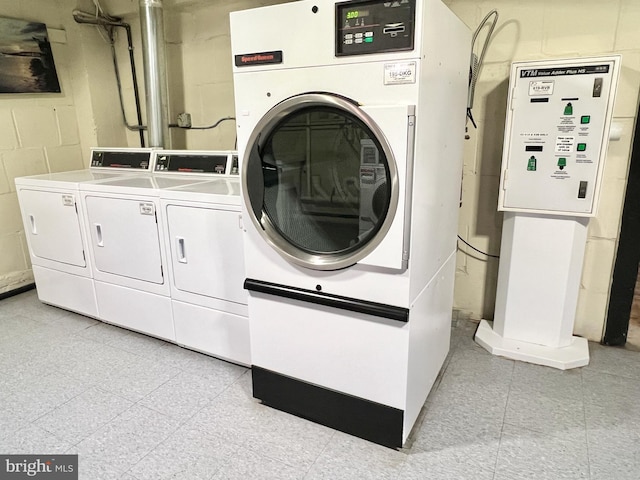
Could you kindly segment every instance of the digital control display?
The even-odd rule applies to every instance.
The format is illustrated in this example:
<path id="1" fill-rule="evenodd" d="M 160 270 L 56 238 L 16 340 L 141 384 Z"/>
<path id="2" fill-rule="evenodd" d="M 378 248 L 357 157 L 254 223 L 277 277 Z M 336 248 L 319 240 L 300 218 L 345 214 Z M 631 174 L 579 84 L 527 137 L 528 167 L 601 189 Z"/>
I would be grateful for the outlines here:
<path id="1" fill-rule="evenodd" d="M 172 172 L 195 173 L 225 174 L 229 156 L 226 154 L 217 154 L 213 155 L 207 154 L 196 154 L 192 155 L 180 154 L 162 154 L 157 154 L 155 172 Z"/>
<path id="2" fill-rule="evenodd" d="M 150 170 L 150 162 L 151 152 L 147 151 L 142 151 L 138 152 L 134 151 L 127 152 L 117 151 L 105 151 L 95 150 L 92 152 L 91 167 L 114 168 L 124 168 L 138 170 Z"/>
<path id="3" fill-rule="evenodd" d="M 346 12 L 346 20 L 360 18 L 369 16 L 369 11 L 367 10 L 350 10 Z"/>
<path id="4" fill-rule="evenodd" d="M 410 50 L 414 49 L 415 19 L 416 0 L 398 0 L 392 1 L 370 0 L 355 0 L 336 4 L 336 56 L 355 55 Z"/>

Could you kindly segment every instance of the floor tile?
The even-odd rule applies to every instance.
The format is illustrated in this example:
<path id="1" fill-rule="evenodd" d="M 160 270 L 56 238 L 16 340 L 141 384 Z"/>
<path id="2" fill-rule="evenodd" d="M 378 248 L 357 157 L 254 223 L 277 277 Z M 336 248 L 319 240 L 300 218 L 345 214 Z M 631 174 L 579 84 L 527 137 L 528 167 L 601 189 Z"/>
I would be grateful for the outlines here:
<path id="1" fill-rule="evenodd" d="M 257 454 L 279 461 L 295 468 L 308 469 L 325 449 L 336 432 L 329 428 L 289 414 L 268 407 L 262 406 L 259 426 L 251 432 L 250 439 L 244 446 Z"/>
<path id="2" fill-rule="evenodd" d="M 267 407 L 262 405 L 252 397 L 251 388 L 251 375 L 247 373 L 194 415 L 187 423 L 192 423 L 205 430 L 215 432 L 230 442 L 243 445 L 251 441 L 256 430 L 260 428 L 262 419 L 266 414 Z"/>
<path id="3" fill-rule="evenodd" d="M 5 454 L 63 454 L 70 448 L 71 444 L 48 432 L 32 423 L 26 423 L 23 427 L 11 432 L 0 433 L 0 453 Z"/>
<path id="4" fill-rule="evenodd" d="M 163 340 L 159 339 L 135 332 L 128 332 L 128 335 L 105 342 L 109 345 L 122 350 L 141 356 L 151 356 L 156 350 L 168 344 Z"/>
<path id="5" fill-rule="evenodd" d="M 20 323 L 24 323 L 24 331 L 20 333 L 14 330 L 13 334 L 1 335 L 2 341 L 2 349 L 0 349 L 0 371 L 8 372 L 17 365 L 31 361 L 55 349 L 55 345 L 63 340 L 65 335 L 64 332 L 39 322 L 35 323 L 21 321 Z M 19 324 L 15 328 L 21 328 Z"/>
<path id="6" fill-rule="evenodd" d="M 155 350 L 151 358 L 161 363 L 207 378 L 218 380 L 222 378 L 230 380 L 234 380 L 238 378 L 247 371 L 246 367 L 239 366 L 204 354 L 186 349 L 179 346 L 167 343 L 160 348 Z"/>
<path id="7" fill-rule="evenodd" d="M 409 453 L 400 473 L 396 478 L 407 480 L 492 480 L 493 476 L 498 448 L 498 440 L 489 440 L 483 439 L 483 441 L 460 444 L 453 447 L 446 447 L 424 451 L 413 450 Z"/>
<path id="8" fill-rule="evenodd" d="M 166 416 L 145 407 L 135 405 L 96 431 L 77 445 L 74 453 L 78 453 L 85 464 L 86 471 L 97 472 L 124 473 L 132 467 L 174 432 L 179 426 L 178 422 Z"/>
<path id="9" fill-rule="evenodd" d="M 437 401 L 429 407 L 422 421 L 419 431 L 415 432 L 411 448 L 411 452 L 436 451 L 461 448 L 470 444 L 476 445 L 497 442 L 499 438 L 503 424 L 505 405 L 499 401 L 495 404 L 485 402 L 475 395 L 471 395 L 464 400 L 457 399 L 449 403 Z"/>
<path id="10" fill-rule="evenodd" d="M 127 472 L 139 480 L 162 480 L 166 479 L 199 480 L 209 480 L 237 450 L 239 446 L 229 442 L 211 432 L 206 432 L 201 429 L 197 429 L 192 426 L 183 426 L 158 445 Z"/>
<path id="11" fill-rule="evenodd" d="M 132 402 L 121 397 L 116 396 L 96 387 L 91 387 L 84 392 L 35 421 L 37 426 L 72 444 L 76 444 L 119 415 L 132 406 Z M 72 423 L 68 419 L 73 419 Z"/>
<path id="12" fill-rule="evenodd" d="M 56 348 L 43 355 L 44 359 L 58 370 L 67 374 L 72 377 L 92 384 L 100 383 L 100 376 L 114 369 L 119 368 L 122 360 L 122 352 L 106 345 L 75 335 L 71 335 L 56 346 Z"/>
<path id="13" fill-rule="evenodd" d="M 12 380 L 10 376 L 0 371 L 0 402 L 4 398 L 8 396 L 13 393 L 10 389 L 10 387 Z"/>
<path id="14" fill-rule="evenodd" d="M 640 471 L 640 431 L 636 425 L 618 427 L 614 429 L 607 427 L 595 429 L 589 429 L 588 433 L 589 459 L 591 480 L 636 480 Z"/>
<path id="15" fill-rule="evenodd" d="M 613 374 L 630 378 L 640 381 L 640 356 L 639 352 L 632 351 L 619 347 L 611 347 L 605 346 L 595 343 L 590 343 L 590 360 L 588 365 L 583 369 L 586 371 Z"/>
<path id="16" fill-rule="evenodd" d="M 326 447 L 315 461 L 304 480 L 349 480 L 353 479 L 366 480 L 393 480 L 401 478 L 400 474 L 406 460 L 407 454 L 392 449 L 373 444 L 364 440 L 339 432 L 337 432 L 330 440 Z"/>
<path id="17" fill-rule="evenodd" d="M 553 436 L 541 434 L 517 427 L 505 425 L 500 444 L 496 466 L 495 480 L 529 479 L 534 480 L 568 480 L 589 479 L 587 439 L 585 430 L 566 431 Z"/>
<path id="18" fill-rule="evenodd" d="M 40 303 L 34 291 L 0 301 L 0 453 L 79 453 L 80 480 L 138 480 L 170 478 L 230 480 L 239 479 L 351 479 L 490 480 L 550 479 L 635 480 L 640 469 L 640 353 L 590 344 L 592 355 L 590 366 L 565 372 L 491 356 L 472 340 L 478 324 L 454 312 L 450 353 L 409 441 L 401 451 L 385 448 L 265 406 L 252 397 L 251 370 L 227 362 Z"/>
<path id="19" fill-rule="evenodd" d="M 612 409 L 637 406 L 640 395 L 640 382 L 625 377 L 584 370 L 583 373 L 583 381 L 584 399 L 585 403 L 591 403 L 610 407 Z"/>
<path id="20" fill-rule="evenodd" d="M 114 325 L 100 322 L 79 332 L 78 335 L 91 340 L 108 345 L 117 349 L 125 351 L 140 356 L 145 356 L 150 354 L 159 348 L 168 344 L 163 340 L 155 338 L 136 332 L 131 331 Z"/>
<path id="21" fill-rule="evenodd" d="M 604 405 L 593 403 L 587 403 L 585 406 L 585 419 L 587 430 L 592 430 L 601 429 L 615 431 L 619 429 L 628 428 L 640 430 L 640 410 L 637 403 L 626 402 L 620 405 Z"/>
<path id="22" fill-rule="evenodd" d="M 52 409 L 47 405 L 36 401 L 28 395 L 12 394 L 2 399 L 0 406 L 0 437 L 11 436 L 18 430 L 25 427 L 32 422 Z"/>
<path id="23" fill-rule="evenodd" d="M 84 338 L 92 340 L 96 342 L 107 344 L 115 340 L 123 338 L 129 335 L 130 331 L 107 323 L 99 322 L 77 333 L 78 335 Z"/>
<path id="24" fill-rule="evenodd" d="M 31 422 L 77 396 L 87 389 L 88 385 L 60 373 L 55 372 L 39 375 L 35 374 L 22 376 L 19 383 L 13 385 L 13 393 L 3 399 L 0 411 L 0 425 L 5 430 L 9 429 L 10 424 L 14 427 L 19 426 L 26 421 Z"/>
<path id="25" fill-rule="evenodd" d="M 479 353 L 483 352 L 488 354 L 485 349 L 476 343 L 474 339 L 479 323 L 465 319 L 456 320 L 452 329 L 451 338 L 451 351 L 462 350 L 470 350 Z"/>
<path id="26" fill-rule="evenodd" d="M 15 313 L 4 313 L 0 312 L 0 334 L 5 340 L 19 335 L 23 336 L 24 334 L 41 326 L 41 322 L 33 319 L 26 315 Z"/>
<path id="27" fill-rule="evenodd" d="M 586 429 L 584 403 L 582 398 L 571 400 L 552 398 L 540 394 L 517 391 L 512 390 L 509 395 L 504 422 L 516 426 L 539 432 L 553 434 L 558 431 L 580 429 Z"/>
<path id="28" fill-rule="evenodd" d="M 20 315 L 27 316 L 31 319 L 36 320 L 51 320 L 67 314 L 66 310 L 51 306 L 40 302 L 34 290 L 20 295 L 3 300 L 0 306 L 0 317 L 7 315 Z"/>
<path id="29" fill-rule="evenodd" d="M 502 391 L 511 384 L 514 368 L 514 361 L 491 355 L 484 351 L 480 352 L 465 350 L 454 352 L 443 376 L 443 382 L 444 388 L 449 388 L 461 390 L 470 386 L 479 388 L 488 391 L 493 389 Z"/>
<path id="30" fill-rule="evenodd" d="M 519 393 L 536 397 L 543 397 L 551 399 L 563 400 L 571 402 L 581 399 L 583 394 L 582 389 L 582 369 L 572 369 L 564 371 L 549 367 L 520 362 L 515 362 L 511 387 L 511 392 Z"/>
<path id="31" fill-rule="evenodd" d="M 71 312 L 67 312 L 63 315 L 58 317 L 50 318 L 40 319 L 41 322 L 67 333 L 78 333 L 95 325 L 102 324 L 99 320 L 87 317 Z"/>
<path id="32" fill-rule="evenodd" d="M 139 403 L 147 407 L 180 420 L 186 420 L 207 405 L 230 385 L 229 378 L 209 379 L 187 372 L 181 371 L 175 376 L 142 398 Z"/>
<path id="33" fill-rule="evenodd" d="M 140 357 L 124 351 L 119 351 L 119 357 L 116 363 L 110 369 L 102 371 L 97 374 L 100 387 L 114 394 L 128 399 L 132 401 L 137 402 L 180 373 L 179 369 L 160 364 L 146 357 Z"/>
<path id="34" fill-rule="evenodd" d="M 486 356 L 477 356 L 473 355 L 458 359 L 450 363 L 437 389 L 431 393 L 425 405 L 419 431 L 413 431 L 410 446 L 414 449 L 423 451 L 440 450 L 446 448 L 454 448 L 471 443 L 476 444 L 484 440 L 492 442 L 499 438 L 506 410 L 513 368 L 512 362 Z"/>
<path id="35" fill-rule="evenodd" d="M 335 432 L 328 428 L 265 406 L 253 399 L 251 393 L 251 379 L 249 373 L 227 389 L 210 403 L 195 414 L 187 423 L 201 429 L 215 432 L 228 441 L 240 445 L 257 454 L 281 462 L 298 469 L 309 468 L 324 449 Z"/>
<path id="36" fill-rule="evenodd" d="M 244 448 L 240 448 L 214 475 L 210 480 L 300 480 L 310 478 L 305 476 L 305 471 L 293 468 L 281 462 L 262 456 Z"/>

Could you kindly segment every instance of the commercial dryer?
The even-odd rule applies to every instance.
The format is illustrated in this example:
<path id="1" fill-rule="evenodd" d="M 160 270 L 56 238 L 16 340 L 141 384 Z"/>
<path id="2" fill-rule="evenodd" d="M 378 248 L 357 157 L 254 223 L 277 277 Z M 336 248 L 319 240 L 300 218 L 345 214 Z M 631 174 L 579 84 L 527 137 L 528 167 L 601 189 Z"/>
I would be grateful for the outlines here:
<path id="1" fill-rule="evenodd" d="M 246 277 L 250 323 L 253 394 L 266 404 L 391 447 L 400 447 L 407 439 L 448 352 L 455 266 L 455 254 L 471 32 L 440 0 L 360 0 L 344 2 L 304 0 L 230 14 L 238 146 L 241 161 Z"/>
<path id="2" fill-rule="evenodd" d="M 87 257 L 87 238 L 82 217 L 82 206 L 79 200 L 79 185 L 86 182 L 99 182 L 126 176 L 151 173 L 151 149 L 103 148 L 91 148 L 89 169 L 16 178 L 15 182 L 28 245 L 30 258 L 39 299 L 43 302 L 93 317 L 98 317 L 91 267 Z"/>
<path id="3" fill-rule="evenodd" d="M 160 198 L 165 228 L 165 238 L 169 259 L 168 263 L 176 342 L 185 347 L 245 365 L 250 364 L 249 329 L 247 314 L 247 294 L 243 287 L 244 275 L 244 262 L 237 152 L 158 151 L 156 166 L 167 172 L 193 171 L 194 161 L 201 164 L 199 175 L 205 182 L 161 189 Z"/>

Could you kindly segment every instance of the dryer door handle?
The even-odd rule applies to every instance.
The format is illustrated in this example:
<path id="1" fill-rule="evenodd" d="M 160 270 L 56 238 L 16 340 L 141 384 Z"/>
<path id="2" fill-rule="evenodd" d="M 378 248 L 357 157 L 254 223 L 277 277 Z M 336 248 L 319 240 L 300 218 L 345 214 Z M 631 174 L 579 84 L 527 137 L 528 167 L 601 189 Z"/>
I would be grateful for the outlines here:
<path id="1" fill-rule="evenodd" d="M 94 225 L 96 229 L 96 234 L 97 246 L 102 247 L 104 247 L 102 228 L 101 224 L 95 223 Z"/>
<path id="2" fill-rule="evenodd" d="M 176 237 L 177 253 L 177 259 L 179 263 L 183 263 L 186 264 L 187 262 L 185 244 L 185 239 L 182 237 Z"/>
<path id="3" fill-rule="evenodd" d="M 30 225 L 31 227 L 31 232 L 33 235 L 37 235 L 37 230 L 35 220 L 35 218 L 33 214 L 29 214 Z"/>

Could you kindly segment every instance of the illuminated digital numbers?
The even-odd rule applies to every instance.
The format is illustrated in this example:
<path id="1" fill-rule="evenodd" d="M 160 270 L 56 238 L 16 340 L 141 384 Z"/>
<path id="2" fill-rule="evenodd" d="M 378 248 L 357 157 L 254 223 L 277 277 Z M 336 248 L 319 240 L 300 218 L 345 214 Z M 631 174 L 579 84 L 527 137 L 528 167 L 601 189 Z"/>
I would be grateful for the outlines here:
<path id="1" fill-rule="evenodd" d="M 353 19 L 358 18 L 359 14 L 359 12 L 357 11 L 348 11 L 346 15 L 346 18 L 349 19 Z"/>

